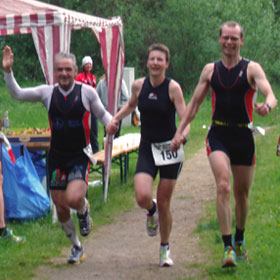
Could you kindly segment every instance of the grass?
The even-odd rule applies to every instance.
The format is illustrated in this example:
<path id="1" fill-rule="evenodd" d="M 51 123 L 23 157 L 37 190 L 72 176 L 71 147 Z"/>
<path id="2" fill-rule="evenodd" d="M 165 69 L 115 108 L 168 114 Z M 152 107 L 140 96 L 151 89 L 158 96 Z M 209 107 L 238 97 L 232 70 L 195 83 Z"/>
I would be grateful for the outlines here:
<path id="1" fill-rule="evenodd" d="M 256 143 L 256 163 L 255 174 L 250 196 L 250 209 L 245 234 L 249 260 L 247 262 L 239 264 L 237 268 L 231 269 L 222 269 L 221 266 L 223 247 L 219 225 L 217 218 L 215 200 L 209 203 L 206 214 L 200 221 L 194 234 L 198 234 L 200 238 L 200 249 L 205 252 L 208 257 L 205 263 L 191 264 L 199 269 L 200 274 L 194 278 L 185 278 L 185 280 L 195 279 L 197 280 L 201 279 L 206 280 L 213 279 L 249 279 L 260 280 L 267 279 L 276 280 L 280 279 L 280 269 L 278 262 L 280 257 L 279 246 L 280 220 L 280 197 L 278 194 L 279 178 L 279 162 L 280 158 L 276 156 L 276 150 L 279 134 L 279 109 L 277 108 L 264 118 L 254 115 L 254 124 L 260 126 L 269 128 L 266 133 L 265 137 L 258 135 L 255 137 Z M 201 118 L 200 125 L 205 116 L 199 112 L 197 117 Z M 235 227 L 235 221 L 233 216 L 233 230 Z M 234 208 L 234 202 L 232 198 L 232 205 Z"/>
<path id="2" fill-rule="evenodd" d="M 206 252 L 209 257 L 205 263 L 195 263 L 190 266 L 195 267 L 200 271 L 200 275 L 190 279 L 280 279 L 280 270 L 278 263 L 280 255 L 278 241 L 280 229 L 278 184 L 280 175 L 278 169 L 280 159 L 275 156 L 276 146 L 279 133 L 279 112 L 276 108 L 266 118 L 255 116 L 254 123 L 264 127 L 272 127 L 265 137 L 256 136 L 256 147 L 257 157 L 255 177 L 250 198 L 251 203 L 248 221 L 246 229 L 246 239 L 249 255 L 249 262 L 239 265 L 237 269 L 227 270 L 221 269 L 222 245 L 218 222 L 216 217 L 215 206 L 214 202 L 209 203 L 205 217 L 199 222 L 197 230 L 193 233 L 199 235 L 201 242 L 201 250 Z M 52 224 L 50 213 L 46 217 L 22 223 L 18 222 L 9 222 L 8 226 L 12 228 L 16 234 L 27 236 L 27 242 L 21 245 L 8 242 L 0 242 L 0 280 L 31 279 L 33 272 L 39 265 L 50 262 L 51 257 L 60 255 L 63 247 L 70 247 L 69 242 L 61 230 L 59 224 Z M 127 184 L 120 184 L 118 168 L 113 165 L 107 203 L 103 203 L 103 194 L 102 187 L 89 188 L 88 196 L 91 203 L 91 215 L 93 216 L 96 228 L 104 224 L 113 222 L 114 218 L 123 211 L 133 208 L 134 202 L 133 175 L 136 162 L 136 154 L 132 154 L 130 158 L 130 167 Z M 0 99 L 0 118 L 5 109 L 9 111 L 11 129 L 17 130 L 22 128 L 35 127 L 43 128 L 48 126 L 46 110 L 39 104 L 30 104 L 11 100 L 4 88 L 0 88 L 1 92 Z M 188 143 L 185 147 L 187 159 L 191 157 L 198 149 L 205 146 L 205 139 L 207 132 L 203 125 L 209 126 L 211 121 L 211 101 L 205 100 L 191 126 L 191 132 Z M 139 131 L 139 128 L 122 128 L 122 134 Z M 95 175 L 93 179 L 101 179 L 100 175 Z M 99 138 L 101 143 L 103 136 L 101 132 Z M 100 126 L 98 131 L 102 132 L 104 128 Z"/>
<path id="3" fill-rule="evenodd" d="M 0 243 L 0 280 L 32 279 L 33 272 L 40 264 L 50 263 L 50 258 L 61 254 L 62 248 L 66 247 L 70 248 L 69 241 L 63 233 L 58 223 L 52 224 L 51 212 L 45 217 L 24 222 L 16 221 L 8 221 L 7 225 L 18 235 L 25 235 L 27 240 L 24 244 L 17 244 L 3 240 Z M 135 202 L 134 198 L 133 177 L 137 155 L 136 153 L 132 153 L 129 158 L 130 167 L 126 184 L 120 184 L 119 167 L 112 163 L 112 169 L 108 193 L 107 202 L 104 203 L 102 186 L 89 188 L 88 194 L 88 198 L 91 204 L 91 216 L 94 218 L 95 229 L 104 224 L 111 223 L 117 215 L 132 208 Z M 4 111 L 9 110 L 10 130 L 20 130 L 24 128 L 44 128 L 48 127 L 48 122 L 46 109 L 39 103 L 33 103 L 21 102 L 11 99 L 4 86 L 0 88 L 0 119 Z M 123 127 L 121 133 L 124 134 L 128 133 L 139 132 L 139 128 L 131 127 Z M 103 126 L 99 123 L 99 142 L 102 143 L 103 137 Z M 89 180 L 97 180 L 102 179 L 101 175 L 95 173 L 90 175 Z M 78 225 L 76 218 L 74 214 L 75 223 Z M 84 237 L 81 237 L 82 242 Z"/>

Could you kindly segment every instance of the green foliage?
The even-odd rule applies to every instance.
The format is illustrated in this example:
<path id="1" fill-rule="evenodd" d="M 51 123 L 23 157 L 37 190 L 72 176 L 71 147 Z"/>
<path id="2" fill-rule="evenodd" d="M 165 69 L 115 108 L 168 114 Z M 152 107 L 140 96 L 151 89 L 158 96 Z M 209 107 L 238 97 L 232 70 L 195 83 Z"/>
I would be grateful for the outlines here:
<path id="1" fill-rule="evenodd" d="M 121 16 L 124 26 L 124 34 L 126 66 L 135 68 L 136 77 L 146 75 L 146 54 L 148 46 L 157 41 L 165 44 L 171 49 L 171 63 L 167 74 L 179 82 L 185 92 L 191 92 L 198 80 L 202 69 L 205 64 L 219 59 L 221 55 L 218 40 L 219 27 L 224 21 L 235 20 L 241 23 L 245 32 L 245 44 L 241 51 L 242 56 L 260 62 L 271 81 L 279 83 L 280 62 L 279 1 L 273 0 L 262 0 L 258 1 L 252 0 L 176 0 L 144 0 L 140 1 L 124 0 L 106 0 L 102 1 L 92 0 L 44 0 L 48 3 L 104 18 Z M 19 36 L 0 37 L 1 46 L 7 43 L 13 47 L 16 63 L 15 68 L 16 76 L 22 80 L 29 79 L 44 80 L 32 39 L 30 35 L 23 35 Z M 91 31 L 86 30 L 72 32 L 71 51 L 76 54 L 79 67 L 83 55 L 91 55 L 94 60 L 94 71 L 98 79 L 104 72 L 100 57 L 100 48 Z"/>

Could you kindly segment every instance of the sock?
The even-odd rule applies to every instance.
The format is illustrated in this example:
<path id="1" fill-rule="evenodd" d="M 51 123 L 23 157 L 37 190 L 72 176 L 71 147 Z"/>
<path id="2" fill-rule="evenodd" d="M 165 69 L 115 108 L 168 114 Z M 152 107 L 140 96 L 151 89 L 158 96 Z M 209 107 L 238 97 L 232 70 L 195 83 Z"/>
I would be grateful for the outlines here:
<path id="1" fill-rule="evenodd" d="M 235 241 L 236 242 L 242 242 L 244 238 L 244 233 L 245 229 L 241 230 L 236 226 Z"/>
<path id="2" fill-rule="evenodd" d="M 226 247 L 231 246 L 232 248 L 232 235 L 231 234 L 229 235 L 223 235 L 222 237 L 224 244 L 225 249 Z"/>
<path id="3" fill-rule="evenodd" d="M 75 228 L 75 224 L 73 219 L 71 218 L 66 222 L 64 223 L 60 222 L 62 228 L 66 235 L 69 239 L 71 241 L 72 245 L 77 245 L 75 246 L 81 247 L 81 243 L 80 242 Z"/>
<path id="4" fill-rule="evenodd" d="M 166 247 L 166 249 L 169 249 L 169 243 L 161 243 L 160 246 L 162 247 Z"/>
<path id="5" fill-rule="evenodd" d="M 153 215 L 156 211 L 156 204 L 153 200 L 153 206 L 148 212 L 150 216 L 154 216 Z"/>
<path id="6" fill-rule="evenodd" d="M 88 200 L 84 199 L 84 204 L 82 208 L 78 210 L 77 211 L 78 214 L 84 216 L 86 214 L 87 206 L 87 201 Z"/>

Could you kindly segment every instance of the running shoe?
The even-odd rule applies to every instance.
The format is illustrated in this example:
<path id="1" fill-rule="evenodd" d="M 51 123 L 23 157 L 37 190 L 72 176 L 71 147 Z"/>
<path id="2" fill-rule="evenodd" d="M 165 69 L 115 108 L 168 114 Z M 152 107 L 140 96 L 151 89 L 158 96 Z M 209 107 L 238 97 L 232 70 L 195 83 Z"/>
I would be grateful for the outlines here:
<path id="1" fill-rule="evenodd" d="M 247 251 L 245 245 L 245 239 L 244 237 L 243 241 L 239 241 L 235 242 L 235 238 L 234 237 L 233 244 L 236 255 L 236 258 L 238 262 L 242 262 L 247 260 L 248 256 L 247 255 Z"/>
<path id="2" fill-rule="evenodd" d="M 9 240 L 14 242 L 19 243 L 23 242 L 27 239 L 23 236 L 19 236 L 15 235 L 11 229 L 7 228 L 6 228 L 0 237 L 0 240 L 3 239 Z"/>
<path id="3" fill-rule="evenodd" d="M 173 266 L 174 264 L 173 260 L 171 259 L 171 255 L 169 246 L 160 246 L 160 267 L 166 267 Z"/>
<path id="4" fill-rule="evenodd" d="M 67 260 L 69 264 L 81 264 L 79 263 L 85 259 L 85 257 L 84 250 L 82 246 L 81 247 L 80 249 L 78 246 L 74 245 L 73 246 L 71 250 L 71 253 Z"/>
<path id="5" fill-rule="evenodd" d="M 91 231 L 93 227 L 93 221 L 91 217 L 90 216 L 90 206 L 88 201 L 86 201 L 87 205 L 86 213 L 83 215 L 81 215 L 77 213 L 78 221 L 79 219 L 79 224 L 80 234 L 83 236 L 87 236 Z"/>
<path id="6" fill-rule="evenodd" d="M 228 267 L 235 267 L 237 265 L 236 256 L 234 249 L 230 246 L 227 246 L 225 249 L 223 256 L 222 266 L 223 268 Z"/>
<path id="7" fill-rule="evenodd" d="M 151 216 L 148 212 L 147 214 L 147 218 L 146 225 L 147 232 L 149 236 L 156 236 L 158 232 L 159 223 L 158 220 L 158 210 L 156 210 L 156 212 L 152 215 Z M 156 200 L 154 199 L 153 200 L 156 204 Z"/>

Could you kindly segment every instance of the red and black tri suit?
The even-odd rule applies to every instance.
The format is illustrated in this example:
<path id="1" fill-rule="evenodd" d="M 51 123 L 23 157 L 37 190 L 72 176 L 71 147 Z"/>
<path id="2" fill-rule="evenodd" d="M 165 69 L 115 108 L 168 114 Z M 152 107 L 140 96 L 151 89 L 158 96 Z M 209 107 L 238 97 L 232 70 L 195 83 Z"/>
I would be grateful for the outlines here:
<path id="1" fill-rule="evenodd" d="M 54 88 L 48 113 L 51 131 L 51 146 L 48 157 L 48 167 L 51 189 L 65 189 L 68 182 L 74 179 L 81 179 L 87 182 L 88 178 L 89 160 L 83 150 L 89 143 L 90 129 L 90 112 L 86 110 L 82 102 L 81 95 L 81 90 L 82 84 L 75 84 L 71 93 L 66 96 L 62 94 L 57 86 Z"/>
<path id="2" fill-rule="evenodd" d="M 207 146 L 207 152 L 208 156 L 212 152 L 218 150 L 224 151 L 230 158 L 231 164 L 240 165 L 251 165 L 255 163 L 255 148 L 254 141 L 251 129 L 247 126 L 253 122 L 253 105 L 256 92 L 249 84 L 247 76 L 247 72 L 249 60 L 245 59 L 242 59 L 234 68 L 226 68 L 221 61 L 214 63 L 214 67 L 213 74 L 211 78 L 212 98 L 212 124 L 206 140 Z"/>

